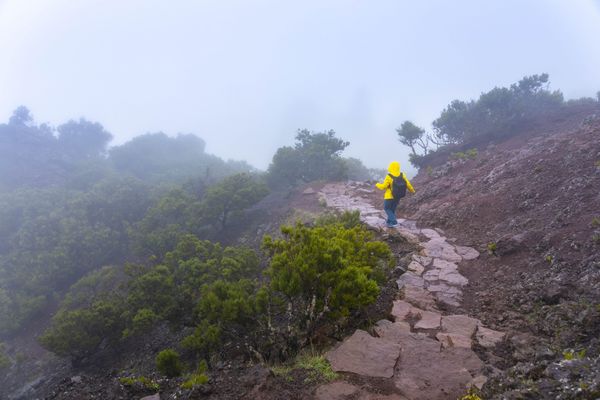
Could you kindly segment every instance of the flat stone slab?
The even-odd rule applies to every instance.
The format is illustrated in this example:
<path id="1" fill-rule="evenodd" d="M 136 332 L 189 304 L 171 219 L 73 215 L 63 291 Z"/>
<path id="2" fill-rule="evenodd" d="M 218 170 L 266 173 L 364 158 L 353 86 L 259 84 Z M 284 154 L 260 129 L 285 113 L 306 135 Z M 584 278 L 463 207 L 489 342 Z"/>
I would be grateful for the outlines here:
<path id="1" fill-rule="evenodd" d="M 439 237 L 441 237 L 439 233 L 436 231 L 432 229 L 421 229 L 421 233 L 429 239 L 441 238 Z"/>
<path id="2" fill-rule="evenodd" d="M 462 294 L 454 294 L 442 292 L 436 292 L 435 296 L 438 302 L 452 307 L 458 307 L 460 306 L 460 302 L 462 299 Z"/>
<path id="3" fill-rule="evenodd" d="M 457 271 L 440 271 L 438 278 L 441 281 L 443 281 L 450 285 L 455 286 L 464 286 L 468 284 L 468 279 L 462 275 Z"/>
<path id="4" fill-rule="evenodd" d="M 433 261 L 433 268 L 442 271 L 450 272 L 451 271 L 457 271 L 458 269 L 456 262 L 452 262 L 442 259 L 438 258 L 434 258 Z"/>
<path id="5" fill-rule="evenodd" d="M 400 277 L 396 282 L 399 289 L 401 289 L 406 286 L 413 286 L 422 288 L 426 286 L 425 285 L 424 279 L 420 276 L 410 271 L 408 271 L 403 274 Z"/>
<path id="6" fill-rule="evenodd" d="M 417 309 L 409 303 L 405 301 L 401 300 L 397 300 L 393 302 L 391 314 L 394 318 L 395 321 L 402 321 L 406 320 L 410 316 L 417 313 L 419 309 Z"/>
<path id="7" fill-rule="evenodd" d="M 425 269 L 423 265 L 422 265 L 416 261 L 411 261 L 407 268 L 407 270 L 412 272 L 419 276 L 423 273 Z"/>
<path id="8" fill-rule="evenodd" d="M 506 335 L 504 332 L 497 331 L 484 327 L 480 325 L 477 329 L 476 336 L 477 341 L 482 347 L 487 348 L 493 348 L 499 343 L 503 341 Z"/>
<path id="9" fill-rule="evenodd" d="M 425 289 L 417 287 L 411 286 L 406 286 L 402 289 L 402 293 L 405 301 L 413 305 L 414 306 L 424 310 L 436 310 L 435 301 L 434 297 L 430 292 Z"/>
<path id="10" fill-rule="evenodd" d="M 361 221 L 365 223 L 367 225 L 372 228 L 377 228 L 375 229 L 383 228 L 385 225 L 385 219 L 377 216 L 364 216 L 366 217 L 361 217 Z"/>
<path id="11" fill-rule="evenodd" d="M 397 343 L 399 337 L 406 333 L 410 333 L 411 329 L 409 322 L 399 321 L 392 322 L 388 320 L 380 320 L 375 324 L 374 330 L 378 337 L 392 342 Z"/>
<path id="12" fill-rule="evenodd" d="M 431 284 L 427 286 L 427 290 L 436 295 L 440 293 L 444 293 L 449 295 L 458 296 L 462 295 L 462 291 L 461 289 L 454 286 L 451 286 L 445 283 L 438 283 L 436 284 Z"/>
<path id="13" fill-rule="evenodd" d="M 432 269 L 427 271 L 423 274 L 423 279 L 424 279 L 429 282 L 434 282 L 439 280 L 439 278 L 440 270 L 436 269 Z"/>
<path id="14" fill-rule="evenodd" d="M 447 316 L 442 316 L 441 322 L 441 326 L 442 332 L 451 334 L 455 334 L 471 338 L 476 331 L 480 322 L 478 319 L 472 318 L 466 315 L 449 315 Z"/>
<path id="15" fill-rule="evenodd" d="M 457 399 L 464 395 L 467 389 L 467 385 L 472 382 L 473 378 L 482 374 L 483 364 L 472 350 L 464 348 L 450 348 L 440 352 L 441 345 L 438 341 L 427 337 L 413 334 L 407 334 L 402 337 L 399 342 L 402 347 L 401 356 L 395 370 L 394 379 L 394 384 L 404 396 L 411 400 L 440 400 Z"/>
<path id="16" fill-rule="evenodd" d="M 464 246 L 455 246 L 457 254 L 458 254 L 465 260 L 472 260 L 478 258 L 480 254 L 478 251 L 470 247 Z"/>
<path id="17" fill-rule="evenodd" d="M 393 228 L 397 233 L 397 234 L 405 239 L 408 243 L 415 244 L 419 244 L 420 242 L 417 236 L 411 231 L 407 229 L 397 226 Z"/>
<path id="18" fill-rule="evenodd" d="M 356 330 L 354 334 L 348 338 L 337 348 L 326 353 L 326 358 L 330 363 L 333 370 L 337 372 L 350 372 L 365 376 L 376 377 L 389 378 L 393 376 L 395 364 L 400 354 L 400 345 L 380 338 L 376 338 L 361 330 Z"/>
<path id="19" fill-rule="evenodd" d="M 398 222 L 399 226 L 403 228 L 418 234 L 421 231 L 417 227 L 416 221 L 403 219 L 398 219 Z"/>
<path id="20" fill-rule="evenodd" d="M 488 379 L 487 377 L 483 375 L 480 375 L 476 377 L 470 382 L 470 386 L 473 387 L 475 387 L 480 390 L 481 390 L 487 381 Z"/>
<path id="21" fill-rule="evenodd" d="M 414 328 L 417 329 L 423 329 L 428 330 L 435 329 L 439 329 L 441 325 L 441 314 L 436 312 L 428 311 L 424 311 L 420 310 L 419 313 L 420 319 L 415 323 Z"/>
<path id="22" fill-rule="evenodd" d="M 458 347 L 463 348 L 468 348 L 470 349 L 472 345 L 472 341 L 470 337 L 464 336 L 459 334 L 447 333 L 440 332 L 436 334 L 436 339 L 442 344 L 442 348 Z"/>
<path id="23" fill-rule="evenodd" d="M 425 267 L 429 266 L 433 260 L 431 257 L 428 257 L 416 254 L 412 254 L 412 259 Z"/>
<path id="24" fill-rule="evenodd" d="M 351 396 L 356 394 L 360 392 L 360 388 L 356 386 L 346 382 L 342 381 L 336 381 L 318 387 L 315 393 L 315 400 L 344 400 Z"/>
<path id="25" fill-rule="evenodd" d="M 315 400 L 346 400 L 350 399 L 357 400 L 409 400 L 405 397 L 398 394 L 378 394 L 369 392 L 365 389 L 344 381 L 337 381 L 319 386 L 315 393 Z"/>
<path id="26" fill-rule="evenodd" d="M 430 257 L 439 258 L 449 261 L 454 262 L 460 262 L 462 259 L 462 257 L 456 253 L 454 246 L 448 243 L 442 238 L 436 238 L 420 244 L 423 248 L 423 255 Z"/>

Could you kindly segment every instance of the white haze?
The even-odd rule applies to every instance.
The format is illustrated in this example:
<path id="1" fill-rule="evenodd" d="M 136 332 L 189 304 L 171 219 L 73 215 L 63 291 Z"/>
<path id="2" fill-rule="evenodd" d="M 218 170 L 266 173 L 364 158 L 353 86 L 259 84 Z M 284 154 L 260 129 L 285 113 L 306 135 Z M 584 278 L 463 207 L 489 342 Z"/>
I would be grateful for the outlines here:
<path id="1" fill-rule="evenodd" d="M 0 0 L 0 121 L 6 121 L 18 105 L 29 106 L 37 121 L 55 125 L 82 116 L 101 123 L 115 136 L 114 145 L 146 132 L 192 132 L 207 140 L 207 150 L 225 158 L 244 159 L 264 170 L 278 147 L 292 143 L 297 128 L 319 130 L 333 129 L 351 144 L 344 155 L 358 157 L 370 167 L 384 167 L 394 158 L 408 168 L 407 151 L 396 139 L 395 130 L 406 118 L 426 127 L 453 98 L 470 99 L 497 85 L 509 85 L 525 75 L 549 72 L 553 88 L 560 88 L 568 98 L 595 95 L 600 86 L 600 8 L 595 0 L 432 1 L 256 1 L 40 0 Z"/>

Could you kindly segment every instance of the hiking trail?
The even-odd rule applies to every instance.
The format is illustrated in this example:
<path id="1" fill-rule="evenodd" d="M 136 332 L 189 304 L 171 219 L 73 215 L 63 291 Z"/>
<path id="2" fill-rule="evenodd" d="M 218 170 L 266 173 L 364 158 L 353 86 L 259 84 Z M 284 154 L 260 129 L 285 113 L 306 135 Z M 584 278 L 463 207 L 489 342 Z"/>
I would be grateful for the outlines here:
<path id="1" fill-rule="evenodd" d="M 323 385 L 316 390 L 316 399 L 321 400 L 359 399 L 364 400 L 407 400 L 426 399 L 431 400 L 458 399 L 471 387 L 481 388 L 487 380 L 486 375 L 490 370 L 473 350 L 474 346 L 489 350 L 504 339 L 505 334 L 485 327 L 479 320 L 464 314 L 449 314 L 442 310 L 460 308 L 463 288 L 469 280 L 459 272 L 458 266 L 462 261 L 475 259 L 480 255 L 474 248 L 453 244 L 440 229 L 419 228 L 414 220 L 398 219 L 398 227 L 386 228 L 383 210 L 373 206 L 368 199 L 374 190 L 370 184 L 359 182 L 326 184 L 318 194 L 328 206 L 340 211 L 359 211 L 361 220 L 371 229 L 402 237 L 417 247 L 407 270 L 397 280 L 398 292 L 388 319 L 378 321 L 374 327 L 375 337 L 363 330 L 357 330 L 325 355 L 334 371 L 352 373 L 367 379 L 376 378 L 375 384 L 359 385 L 342 380 Z"/>

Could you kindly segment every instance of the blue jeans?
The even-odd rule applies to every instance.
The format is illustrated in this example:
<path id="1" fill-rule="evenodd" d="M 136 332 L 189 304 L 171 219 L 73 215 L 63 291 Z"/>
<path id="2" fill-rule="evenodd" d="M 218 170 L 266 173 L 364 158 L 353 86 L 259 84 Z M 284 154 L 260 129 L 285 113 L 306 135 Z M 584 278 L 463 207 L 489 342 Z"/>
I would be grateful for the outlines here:
<path id="1" fill-rule="evenodd" d="M 397 224 L 397 220 L 395 214 L 395 212 L 399 202 L 399 200 L 393 199 L 385 199 L 384 202 L 384 209 L 387 215 L 387 218 L 386 223 L 389 225 L 395 225 Z"/>

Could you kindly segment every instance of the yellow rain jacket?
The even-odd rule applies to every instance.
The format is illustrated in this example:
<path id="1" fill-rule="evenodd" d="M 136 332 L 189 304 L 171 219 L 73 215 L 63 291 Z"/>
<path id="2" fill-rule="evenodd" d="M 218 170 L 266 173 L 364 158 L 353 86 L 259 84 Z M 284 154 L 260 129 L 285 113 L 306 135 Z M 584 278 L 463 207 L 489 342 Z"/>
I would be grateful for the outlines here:
<path id="1" fill-rule="evenodd" d="M 393 179 L 387 174 L 383 182 L 384 183 L 376 183 L 376 187 L 381 190 L 385 190 L 384 199 L 393 199 L 392 190 L 392 185 Z M 389 164 L 388 171 L 392 176 L 396 177 L 400 176 L 400 164 L 395 161 L 394 161 Z M 409 180 L 407 178 L 405 174 L 402 174 L 407 186 L 407 190 L 412 193 L 415 193 L 415 191 Z"/>

